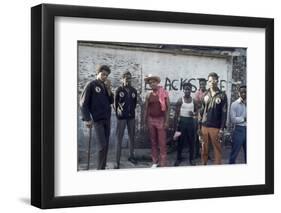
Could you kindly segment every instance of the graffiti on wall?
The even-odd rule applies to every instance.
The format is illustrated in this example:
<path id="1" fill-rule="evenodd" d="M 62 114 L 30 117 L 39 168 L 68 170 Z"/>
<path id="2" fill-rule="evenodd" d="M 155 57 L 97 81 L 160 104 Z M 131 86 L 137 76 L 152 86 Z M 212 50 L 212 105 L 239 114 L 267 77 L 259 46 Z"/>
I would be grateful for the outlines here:
<path id="1" fill-rule="evenodd" d="M 164 88 L 169 91 L 179 91 L 183 90 L 183 87 L 184 83 L 190 83 L 192 86 L 192 93 L 195 93 L 198 89 L 198 78 L 191 78 L 189 79 L 185 78 L 173 79 L 166 77 L 165 80 L 164 84 Z M 220 90 L 225 91 L 227 82 L 226 80 L 221 79 L 219 82 L 219 86 Z M 144 88 L 146 91 L 151 89 L 147 86 L 149 85 L 145 83 L 145 87 Z"/>

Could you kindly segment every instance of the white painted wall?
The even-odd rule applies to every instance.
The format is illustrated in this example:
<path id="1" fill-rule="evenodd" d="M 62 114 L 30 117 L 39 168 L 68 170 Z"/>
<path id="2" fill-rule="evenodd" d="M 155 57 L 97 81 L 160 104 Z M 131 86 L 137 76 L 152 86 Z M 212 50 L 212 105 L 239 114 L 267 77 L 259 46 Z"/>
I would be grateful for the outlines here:
<path id="1" fill-rule="evenodd" d="M 143 100 L 147 92 L 145 86 L 144 77 L 149 74 L 160 76 L 161 81 L 160 85 L 164 86 L 167 78 L 174 82 L 173 84 L 175 88 L 174 90 L 169 87 L 165 88 L 169 91 L 171 102 L 175 102 L 182 96 L 182 92 L 180 89 L 180 85 L 181 79 L 186 80 L 201 78 L 207 79 L 208 74 L 211 72 L 215 72 L 220 76 L 220 80 L 231 81 L 231 70 L 232 66 L 226 58 L 211 57 L 203 56 L 182 55 L 178 55 L 166 53 L 160 53 L 145 51 L 139 51 L 110 48 L 83 46 L 79 46 L 79 84 L 81 82 L 85 83 L 89 78 L 88 76 L 95 73 L 95 70 L 98 65 L 105 64 L 112 67 L 112 73 L 109 77 L 113 85 L 113 89 L 120 85 L 120 79 L 123 72 L 128 69 L 135 78 L 133 82 L 134 87 L 137 89 Z M 224 84 L 225 89 L 229 98 L 230 96 L 229 84 Z M 193 80 L 190 82 L 198 88 L 199 84 L 198 80 Z"/>

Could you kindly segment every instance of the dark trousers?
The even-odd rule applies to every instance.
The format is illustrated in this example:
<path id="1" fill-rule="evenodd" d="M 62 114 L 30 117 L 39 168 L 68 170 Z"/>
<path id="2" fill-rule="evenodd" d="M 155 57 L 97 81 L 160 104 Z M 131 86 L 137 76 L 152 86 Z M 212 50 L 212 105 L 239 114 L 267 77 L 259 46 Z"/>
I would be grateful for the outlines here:
<path id="1" fill-rule="evenodd" d="M 194 141 L 195 145 L 195 158 L 200 158 L 200 143 L 198 134 L 197 133 L 199 124 L 198 126 L 198 120 L 196 119 L 194 119 L 194 128 L 195 126 L 194 130 L 195 134 L 194 132 L 195 140 L 194 138 L 195 143 Z"/>
<path id="2" fill-rule="evenodd" d="M 229 164 L 235 164 L 236 159 L 242 147 L 243 147 L 245 163 L 246 161 L 247 156 L 246 153 L 246 126 L 242 126 L 236 125 L 233 133 L 232 144 L 232 148 L 229 161 Z"/>
<path id="3" fill-rule="evenodd" d="M 182 158 L 182 152 L 184 144 L 187 143 L 189 147 L 189 159 L 190 161 L 194 159 L 194 150 L 195 134 L 194 119 L 191 117 L 180 117 L 178 132 L 179 130 L 181 133 L 181 135 L 178 141 L 177 150 L 177 160 L 181 160 Z"/>
<path id="4" fill-rule="evenodd" d="M 97 168 L 98 170 L 105 169 L 106 165 L 108 149 L 110 132 L 110 119 L 106 120 L 103 120 L 95 122 L 93 124 L 96 134 L 97 138 Z"/>
<path id="5" fill-rule="evenodd" d="M 135 128 L 135 119 L 123 119 L 125 120 L 118 119 L 117 122 L 116 134 L 117 138 L 116 151 L 116 162 L 118 166 L 120 163 L 121 152 L 123 136 L 124 136 L 124 132 L 127 125 L 129 140 L 129 151 L 130 157 L 134 157 L 134 146 Z"/>

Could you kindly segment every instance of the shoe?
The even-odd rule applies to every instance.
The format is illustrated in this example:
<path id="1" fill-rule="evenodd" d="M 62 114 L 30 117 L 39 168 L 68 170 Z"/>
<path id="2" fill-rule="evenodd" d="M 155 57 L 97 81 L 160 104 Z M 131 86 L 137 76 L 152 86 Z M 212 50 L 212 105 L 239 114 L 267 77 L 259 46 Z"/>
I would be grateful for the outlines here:
<path id="1" fill-rule="evenodd" d="M 158 164 L 152 164 L 151 168 L 157 168 L 158 166 Z"/>
<path id="2" fill-rule="evenodd" d="M 196 165 L 194 161 L 192 160 L 188 161 L 190 162 L 190 165 L 195 166 Z"/>
<path id="3" fill-rule="evenodd" d="M 174 164 L 174 166 L 179 166 L 181 162 L 181 160 L 176 160 Z"/>
<path id="4" fill-rule="evenodd" d="M 133 157 L 129 157 L 128 160 L 129 161 L 134 164 L 137 164 L 137 160 Z"/>
<path id="5" fill-rule="evenodd" d="M 117 165 L 114 165 L 114 169 L 119 169 L 120 168 L 119 164 L 115 164 Z"/>

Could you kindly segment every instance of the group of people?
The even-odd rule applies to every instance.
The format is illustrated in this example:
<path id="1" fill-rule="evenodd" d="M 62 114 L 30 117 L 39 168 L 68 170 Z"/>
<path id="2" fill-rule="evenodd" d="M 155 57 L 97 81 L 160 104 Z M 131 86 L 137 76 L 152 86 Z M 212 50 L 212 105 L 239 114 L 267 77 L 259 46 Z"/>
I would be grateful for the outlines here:
<path id="1" fill-rule="evenodd" d="M 175 133 L 174 138 L 177 142 L 177 157 L 174 165 L 177 166 L 183 161 L 182 153 L 184 145 L 188 143 L 189 149 L 189 161 L 190 165 L 195 165 L 194 158 L 201 154 L 201 160 L 203 165 L 208 164 L 209 154 L 209 144 L 212 145 L 214 153 L 214 164 L 221 164 L 222 158 L 222 149 L 221 144 L 228 114 L 227 95 L 218 88 L 219 76 L 215 73 L 209 73 L 207 80 L 199 78 L 199 83 L 200 87 L 193 97 L 191 97 L 192 85 L 189 83 L 183 83 L 183 94 L 176 104 L 174 123 L 174 129 Z M 116 169 L 120 169 L 120 164 L 121 150 L 124 132 L 127 126 L 129 139 L 129 156 L 128 161 L 134 164 L 138 163 L 134 153 L 135 135 L 135 111 L 137 103 L 137 90 L 131 85 L 132 75 L 128 70 L 122 74 L 122 84 L 113 92 L 108 77 L 111 72 L 110 68 L 104 64 L 98 68 L 97 72 L 96 79 L 87 83 L 80 97 L 80 105 L 82 118 L 87 128 L 94 128 L 97 140 L 97 169 L 105 169 L 106 165 L 111 125 L 111 106 L 112 104 L 117 117 L 116 136 Z M 144 79 L 145 83 L 149 85 L 151 89 L 147 94 L 145 98 L 144 109 L 144 126 L 148 129 L 151 146 L 152 168 L 167 166 L 167 128 L 169 127 L 170 109 L 169 93 L 160 85 L 160 77 L 155 75 L 149 74 Z M 242 146 L 243 147 L 246 160 L 246 86 L 240 86 L 239 91 L 239 99 L 232 103 L 230 109 L 230 118 L 234 126 L 232 149 L 229 159 L 230 164 L 234 164 Z M 209 89 L 205 89 L 208 82 Z"/>

